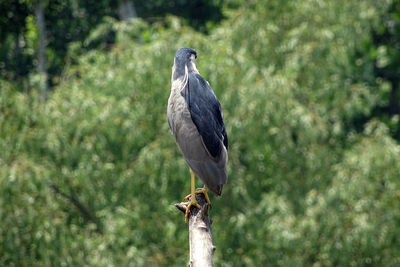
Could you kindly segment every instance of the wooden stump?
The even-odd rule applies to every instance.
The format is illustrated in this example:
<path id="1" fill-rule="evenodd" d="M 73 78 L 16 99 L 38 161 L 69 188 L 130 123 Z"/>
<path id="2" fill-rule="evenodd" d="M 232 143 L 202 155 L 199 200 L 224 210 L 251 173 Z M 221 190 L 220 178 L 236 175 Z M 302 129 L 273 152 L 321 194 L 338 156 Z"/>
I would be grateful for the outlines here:
<path id="1" fill-rule="evenodd" d="M 212 243 L 212 235 L 211 226 L 212 222 L 209 216 L 208 212 L 209 206 L 205 199 L 204 194 L 196 194 L 196 199 L 200 206 L 200 209 L 195 207 L 191 207 L 188 220 L 189 232 L 190 258 L 188 267 L 209 267 L 213 265 L 212 259 L 214 252 L 216 248 Z M 184 213 L 186 212 L 186 208 L 185 202 L 180 203 L 175 205 L 178 209 Z"/>

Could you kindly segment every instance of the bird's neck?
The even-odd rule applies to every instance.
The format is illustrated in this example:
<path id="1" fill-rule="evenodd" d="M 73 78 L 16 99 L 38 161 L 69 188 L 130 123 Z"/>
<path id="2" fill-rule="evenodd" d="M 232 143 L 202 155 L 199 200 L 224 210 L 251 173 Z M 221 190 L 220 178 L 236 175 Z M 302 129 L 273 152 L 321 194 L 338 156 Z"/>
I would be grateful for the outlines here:
<path id="1" fill-rule="evenodd" d="M 180 79 L 184 79 L 185 75 L 187 71 L 187 69 L 186 65 L 182 65 L 178 64 L 175 63 L 173 67 L 172 76 L 172 81 Z"/>
<path id="2" fill-rule="evenodd" d="M 187 62 L 183 62 L 180 60 L 175 60 L 174 63 L 172 74 L 172 80 L 180 79 L 184 79 L 185 75 L 189 74 L 187 73 L 199 74 L 199 72 L 197 69 L 195 62 L 191 60 Z"/>

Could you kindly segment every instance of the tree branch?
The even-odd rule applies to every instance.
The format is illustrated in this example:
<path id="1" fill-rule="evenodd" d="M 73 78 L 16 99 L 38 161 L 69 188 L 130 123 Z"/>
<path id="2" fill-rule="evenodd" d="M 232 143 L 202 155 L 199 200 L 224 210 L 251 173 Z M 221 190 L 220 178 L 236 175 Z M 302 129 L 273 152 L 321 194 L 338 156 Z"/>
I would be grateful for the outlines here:
<path id="1" fill-rule="evenodd" d="M 189 236 L 190 254 L 189 267 L 209 267 L 213 265 L 212 259 L 214 252 L 216 248 L 212 243 L 212 234 L 211 227 L 212 221 L 208 214 L 208 208 L 209 206 L 206 201 L 203 194 L 196 194 L 196 199 L 200 206 L 200 209 L 192 207 L 189 214 L 189 218 L 188 222 L 189 226 Z M 175 205 L 178 209 L 184 213 L 186 212 L 186 208 L 185 202 L 180 203 Z"/>
<path id="2" fill-rule="evenodd" d="M 101 224 L 97 217 L 90 212 L 88 208 L 87 208 L 81 203 L 76 195 L 75 191 L 70 187 L 69 186 L 70 195 L 67 194 L 61 191 L 61 189 L 56 185 L 52 184 L 51 187 L 56 193 L 68 200 L 77 208 L 87 222 L 93 222 L 96 226 L 96 230 L 98 233 L 102 233 L 102 229 Z"/>

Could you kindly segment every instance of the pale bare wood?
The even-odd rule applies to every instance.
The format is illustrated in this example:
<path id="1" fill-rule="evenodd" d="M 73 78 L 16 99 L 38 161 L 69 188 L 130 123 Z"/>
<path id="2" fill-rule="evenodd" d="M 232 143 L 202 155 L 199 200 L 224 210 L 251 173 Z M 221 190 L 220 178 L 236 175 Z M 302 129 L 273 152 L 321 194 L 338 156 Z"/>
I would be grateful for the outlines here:
<path id="1" fill-rule="evenodd" d="M 36 22 L 37 27 L 39 35 L 38 66 L 38 71 L 40 80 L 41 92 L 41 99 L 42 101 L 46 100 L 47 94 L 48 85 L 47 81 L 46 58 L 46 46 L 47 38 L 44 9 L 44 4 L 43 0 L 37 0 L 34 10 Z"/>
<path id="2" fill-rule="evenodd" d="M 192 206 L 191 210 L 190 210 L 188 223 L 189 229 L 189 240 L 190 252 L 189 267 L 209 267 L 213 266 L 213 260 L 212 258 L 216 248 L 212 243 L 212 235 L 211 226 L 212 222 L 209 216 L 208 211 L 209 206 L 206 201 L 203 194 L 196 194 L 196 199 L 200 206 L 200 209 Z M 178 209 L 184 213 L 186 212 L 186 208 L 185 202 L 180 203 L 175 205 Z"/>

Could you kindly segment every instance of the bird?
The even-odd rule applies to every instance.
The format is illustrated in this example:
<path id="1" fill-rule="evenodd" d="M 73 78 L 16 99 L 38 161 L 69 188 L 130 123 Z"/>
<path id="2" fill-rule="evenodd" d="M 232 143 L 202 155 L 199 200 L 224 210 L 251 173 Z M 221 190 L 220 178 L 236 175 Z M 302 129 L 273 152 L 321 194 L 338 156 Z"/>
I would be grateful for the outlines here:
<path id="1" fill-rule="evenodd" d="M 213 91 L 209 83 L 200 74 L 196 66 L 197 53 L 194 49 L 184 47 L 177 50 L 175 54 L 171 80 L 171 92 L 168 100 L 167 115 L 169 125 L 176 142 L 186 161 L 190 168 L 191 184 L 191 194 L 184 198 L 190 200 L 186 205 L 185 221 L 187 224 L 190 208 L 193 206 L 200 208 L 196 200 L 195 194 L 203 193 L 208 204 L 212 206 L 207 193 L 209 190 L 219 196 L 221 195 L 223 187 L 227 180 L 228 142 L 228 138 L 225 126 L 220 102 Z M 195 176 L 199 177 L 204 184 L 203 188 L 195 190 Z"/>

